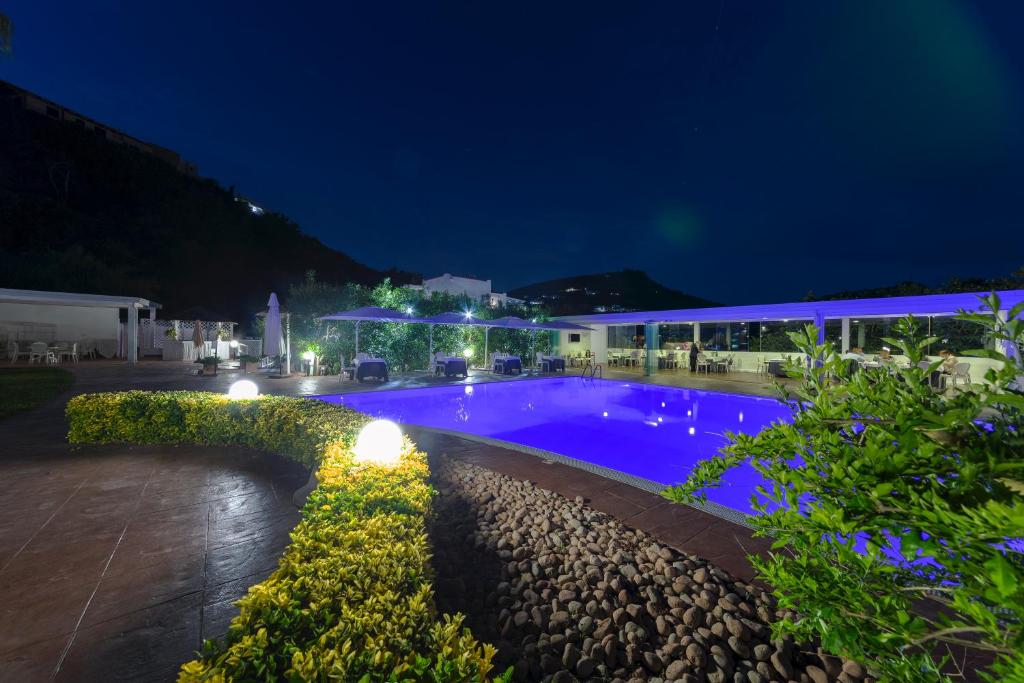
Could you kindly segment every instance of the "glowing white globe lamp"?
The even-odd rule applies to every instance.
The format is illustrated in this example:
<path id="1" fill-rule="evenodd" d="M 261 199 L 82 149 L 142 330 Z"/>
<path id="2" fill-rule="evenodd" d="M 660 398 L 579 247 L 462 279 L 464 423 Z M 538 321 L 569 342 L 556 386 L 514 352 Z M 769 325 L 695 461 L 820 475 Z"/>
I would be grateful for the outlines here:
<path id="1" fill-rule="evenodd" d="M 239 344 L 240 343 L 236 340 L 231 340 L 229 346 L 234 349 L 238 348 Z"/>
<path id="2" fill-rule="evenodd" d="M 315 359 L 315 352 L 311 351 L 307 351 L 302 354 L 303 359 L 308 362 L 312 363 Z"/>
<path id="3" fill-rule="evenodd" d="M 228 398 L 233 400 L 246 399 L 256 399 L 259 395 L 258 387 L 254 382 L 247 380 L 240 380 L 233 383 L 228 390 Z"/>
<path id="4" fill-rule="evenodd" d="M 473 355 L 473 351 L 472 347 L 468 347 L 463 350 L 463 356 L 467 359 L 468 359 Z"/>
<path id="5" fill-rule="evenodd" d="M 357 462 L 364 462 L 382 465 L 395 465 L 399 462 L 403 446 L 402 432 L 396 424 L 388 420 L 374 420 L 364 426 L 359 434 L 353 451 Z"/>

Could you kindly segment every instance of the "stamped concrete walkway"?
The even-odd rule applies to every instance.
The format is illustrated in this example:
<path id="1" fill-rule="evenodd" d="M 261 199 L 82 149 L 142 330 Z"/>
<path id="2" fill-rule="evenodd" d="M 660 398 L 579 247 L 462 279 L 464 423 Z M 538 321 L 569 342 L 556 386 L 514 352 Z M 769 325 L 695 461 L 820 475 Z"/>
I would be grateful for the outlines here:
<path id="1" fill-rule="evenodd" d="M 73 449 L 67 445 L 63 406 L 74 393 L 131 389 L 178 389 L 224 391 L 242 375 L 231 371 L 212 378 L 196 377 L 188 364 L 145 362 L 131 368 L 119 362 L 82 363 L 71 368 L 77 379 L 68 393 L 40 409 L 0 422 L 0 670 L 0 681 L 173 681 L 180 664 L 192 657 L 203 639 L 222 635 L 236 610 L 231 603 L 273 570 L 299 515 L 290 502 L 291 493 L 305 482 L 306 473 L 300 467 L 270 454 L 233 448 L 103 446 Z M 742 577 L 750 574 L 743 555 L 760 547 L 746 529 L 690 508 L 670 504 L 657 496 L 562 464 L 549 464 L 533 456 L 449 436 L 410 430 L 424 450 L 440 450 L 567 495 L 584 495 L 590 505 L 649 532 L 680 550 L 701 555 Z M 263 393 L 302 395 L 426 386 L 442 383 L 421 373 L 396 378 L 386 385 L 342 383 L 335 377 L 254 378 Z M 762 382 L 730 383 L 727 388 L 704 379 L 699 388 L 763 393 Z M 496 379 L 483 373 L 447 383 L 472 383 Z"/>
<path id="2" fill-rule="evenodd" d="M 298 517 L 290 496 L 305 481 L 306 473 L 295 464 L 265 453 L 238 449 L 103 446 L 72 449 L 66 445 L 61 400 L 32 413 L 0 422 L 0 596 L 0 681 L 173 681 L 181 664 L 194 656 L 204 638 L 222 635 L 236 610 L 231 603 L 272 570 Z"/>

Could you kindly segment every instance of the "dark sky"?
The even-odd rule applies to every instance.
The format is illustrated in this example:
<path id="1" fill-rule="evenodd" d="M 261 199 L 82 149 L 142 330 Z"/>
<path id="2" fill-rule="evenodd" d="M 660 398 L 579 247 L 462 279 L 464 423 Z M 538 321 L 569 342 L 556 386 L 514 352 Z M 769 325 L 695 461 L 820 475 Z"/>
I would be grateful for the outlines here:
<path id="1" fill-rule="evenodd" d="M 431 275 L 449 272 L 491 277 L 498 290 L 564 275 L 636 267 L 679 289 L 728 303 L 793 300 L 813 289 L 817 294 L 916 279 L 936 283 L 950 276 L 1003 275 L 1024 264 L 1024 117 L 1024 2 L 827 2 L 507 3 L 109 2 L 15 0 L 0 7 L 15 21 L 14 58 L 0 62 L 1 77 L 145 139 L 176 149 L 208 176 L 295 220 L 307 231 L 374 267 L 397 266 Z"/>

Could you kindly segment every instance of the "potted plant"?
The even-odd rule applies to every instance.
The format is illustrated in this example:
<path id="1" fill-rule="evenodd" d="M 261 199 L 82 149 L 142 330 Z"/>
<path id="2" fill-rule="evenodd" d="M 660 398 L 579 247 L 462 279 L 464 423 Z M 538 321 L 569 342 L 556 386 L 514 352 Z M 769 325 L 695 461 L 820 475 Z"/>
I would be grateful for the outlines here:
<path id="1" fill-rule="evenodd" d="M 201 375 L 217 375 L 217 367 L 221 360 L 218 356 L 207 356 L 198 359 L 194 362 L 201 364 L 202 368 Z"/>
<path id="2" fill-rule="evenodd" d="M 172 340 L 177 340 L 178 336 L 178 332 L 173 328 L 168 328 L 164 333 L 165 338 Z"/>
<path id="3" fill-rule="evenodd" d="M 238 357 L 240 367 L 242 368 L 244 373 L 254 372 L 258 369 L 260 360 L 261 360 L 259 356 L 244 354 Z"/>

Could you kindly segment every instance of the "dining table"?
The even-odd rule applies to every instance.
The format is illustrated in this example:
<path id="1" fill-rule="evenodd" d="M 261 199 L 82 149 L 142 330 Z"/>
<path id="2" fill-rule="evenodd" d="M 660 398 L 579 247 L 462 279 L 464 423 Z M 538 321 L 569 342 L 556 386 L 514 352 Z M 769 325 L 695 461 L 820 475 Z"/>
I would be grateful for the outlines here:
<path id="1" fill-rule="evenodd" d="M 451 377 L 457 375 L 468 377 L 468 371 L 466 358 L 460 357 L 446 357 L 444 365 L 444 373 L 446 377 Z"/>
<path id="2" fill-rule="evenodd" d="M 503 358 L 496 358 L 495 363 L 494 372 L 507 375 L 516 374 L 521 374 L 522 370 L 521 361 L 520 357 L 516 356 L 507 356 Z"/>
<path id="3" fill-rule="evenodd" d="M 785 369 L 786 359 L 780 358 L 770 359 L 766 360 L 768 374 L 777 377 L 786 377 L 787 375 Z"/>

